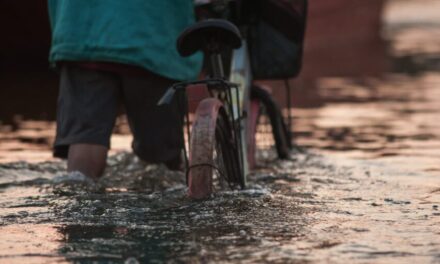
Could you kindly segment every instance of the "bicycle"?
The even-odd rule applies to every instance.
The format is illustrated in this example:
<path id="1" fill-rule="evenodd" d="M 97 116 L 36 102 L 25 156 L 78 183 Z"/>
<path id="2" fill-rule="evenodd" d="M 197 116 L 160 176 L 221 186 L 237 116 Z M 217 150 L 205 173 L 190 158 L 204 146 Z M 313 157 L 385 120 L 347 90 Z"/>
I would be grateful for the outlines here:
<path id="1" fill-rule="evenodd" d="M 267 90 L 254 84 L 246 34 L 248 20 L 242 16 L 243 2 L 222 0 L 199 4 L 204 8 L 209 7 L 216 12 L 217 17 L 202 20 L 184 30 L 177 42 L 177 49 L 181 56 L 189 56 L 199 51 L 203 51 L 210 64 L 207 68 L 208 76 L 205 80 L 178 83 L 169 88 L 158 104 L 166 104 L 171 102 L 175 97 L 179 98 L 184 115 L 181 119 L 186 119 L 186 134 L 189 141 L 188 147 L 184 146 L 186 173 L 189 197 L 199 199 L 208 197 L 214 190 L 228 187 L 232 189 L 243 189 L 246 185 L 246 175 L 255 165 L 256 142 L 255 137 L 262 108 L 267 110 L 273 133 L 279 158 L 288 158 L 289 151 L 292 147 L 290 135 L 290 117 L 287 127 L 284 121 L 280 109 Z M 189 113 L 191 108 L 195 109 L 193 123 L 191 130 Z M 230 67 L 224 67 L 224 58 L 230 58 Z M 234 24 L 224 18 L 232 20 L 239 25 L 240 29 Z"/>

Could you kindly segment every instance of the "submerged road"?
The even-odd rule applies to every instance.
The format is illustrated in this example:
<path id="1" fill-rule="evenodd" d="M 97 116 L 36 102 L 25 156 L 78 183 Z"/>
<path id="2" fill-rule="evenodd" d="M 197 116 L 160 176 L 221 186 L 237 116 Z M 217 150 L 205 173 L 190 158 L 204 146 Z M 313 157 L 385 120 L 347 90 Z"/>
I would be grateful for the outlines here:
<path id="1" fill-rule="evenodd" d="M 318 83 L 320 106 L 294 109 L 296 142 L 303 150 L 292 150 L 290 161 L 274 161 L 272 150 L 262 150 L 259 168 L 250 177 L 249 189 L 238 192 L 222 192 L 203 202 L 194 202 L 186 199 L 184 174 L 168 171 L 163 166 L 143 164 L 129 153 L 119 153 L 109 158 L 109 167 L 97 190 L 51 186 L 50 180 L 65 169 L 65 163 L 54 161 L 35 163 L 19 162 L 5 163 L 25 157 L 35 161 L 51 156 L 46 145 L 53 139 L 53 124 L 34 122 L 23 123 L 23 129 L 13 132 L 0 129 L 0 212 L 0 263 L 195 263 L 218 262 L 245 263 L 267 262 L 282 263 L 440 263 L 440 31 L 440 1 L 393 1 L 385 16 L 386 29 L 384 35 L 390 42 L 390 55 L 397 69 L 379 79 L 327 78 Z M 119 135 L 114 138 L 116 149 L 129 141 L 129 136 Z M 13 152 L 24 147 L 29 151 Z"/>

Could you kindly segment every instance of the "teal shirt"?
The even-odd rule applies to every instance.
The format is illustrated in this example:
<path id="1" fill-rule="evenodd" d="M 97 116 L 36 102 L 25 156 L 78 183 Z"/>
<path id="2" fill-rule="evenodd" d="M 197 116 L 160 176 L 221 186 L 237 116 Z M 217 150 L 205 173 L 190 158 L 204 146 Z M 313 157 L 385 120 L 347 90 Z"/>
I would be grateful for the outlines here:
<path id="1" fill-rule="evenodd" d="M 48 0 L 49 13 L 52 30 L 52 43 L 49 58 L 50 62 L 54 63 L 58 61 L 95 61 L 123 63 L 142 67 L 155 73 L 176 80 L 195 80 L 200 72 L 202 61 L 202 54 L 197 54 L 187 58 L 182 58 L 178 53 L 176 47 L 176 40 L 184 28 L 194 22 L 194 8 L 192 0 Z"/>

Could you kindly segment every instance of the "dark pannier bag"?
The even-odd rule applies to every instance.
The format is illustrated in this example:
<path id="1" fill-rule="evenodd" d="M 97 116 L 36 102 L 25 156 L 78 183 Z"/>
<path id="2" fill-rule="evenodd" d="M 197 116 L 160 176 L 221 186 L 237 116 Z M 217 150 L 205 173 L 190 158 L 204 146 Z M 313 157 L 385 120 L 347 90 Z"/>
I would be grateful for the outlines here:
<path id="1" fill-rule="evenodd" d="M 249 27 L 248 38 L 250 53 L 250 61 L 254 79 L 285 79 L 295 77 L 299 74 L 302 64 L 303 45 L 305 32 L 307 13 L 307 0 L 253 0 L 251 9 L 253 19 Z"/>

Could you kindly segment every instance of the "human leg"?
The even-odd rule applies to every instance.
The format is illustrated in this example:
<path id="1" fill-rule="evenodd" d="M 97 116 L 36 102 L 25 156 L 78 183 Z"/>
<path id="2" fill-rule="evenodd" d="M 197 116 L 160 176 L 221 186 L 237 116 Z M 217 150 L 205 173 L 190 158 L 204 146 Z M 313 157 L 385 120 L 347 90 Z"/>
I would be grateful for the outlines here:
<path id="1" fill-rule="evenodd" d="M 92 70 L 88 70 L 73 66 L 63 66 L 61 72 L 57 117 L 57 134 L 54 149 L 54 157 L 68 158 L 68 171 L 79 171 L 89 177 L 96 179 L 101 176 L 106 164 L 107 153 L 110 146 L 110 138 L 116 116 L 120 93 L 119 78 L 110 73 L 106 73 Z"/>
<path id="2" fill-rule="evenodd" d="M 175 81 L 161 77 L 152 73 L 150 74 L 146 73 L 146 75 L 123 76 L 123 102 L 125 106 L 130 127 L 134 137 L 132 145 L 134 153 L 146 162 L 165 163 L 170 169 L 179 169 L 181 161 L 181 152 L 183 144 L 182 129 L 182 116 L 179 110 L 177 99 L 169 105 L 163 106 L 157 106 L 157 102 L 165 92 Z"/>
<path id="3" fill-rule="evenodd" d="M 94 179 L 98 179 L 104 171 L 106 163 L 108 148 L 104 146 L 93 144 L 72 144 L 69 148 L 68 155 L 67 170 L 68 172 L 75 171 L 79 171 L 85 175 Z"/>

